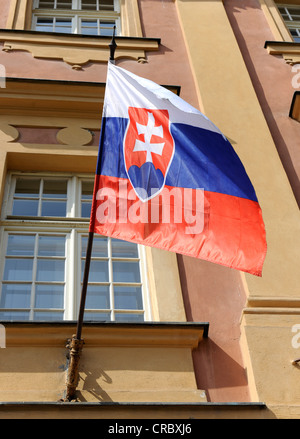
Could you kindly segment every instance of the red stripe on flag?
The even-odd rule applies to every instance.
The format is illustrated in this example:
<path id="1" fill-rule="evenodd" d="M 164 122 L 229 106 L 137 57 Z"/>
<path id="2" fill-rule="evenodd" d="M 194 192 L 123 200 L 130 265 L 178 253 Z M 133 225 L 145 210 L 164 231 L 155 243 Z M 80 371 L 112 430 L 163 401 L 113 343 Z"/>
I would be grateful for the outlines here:
<path id="1" fill-rule="evenodd" d="M 199 189 L 173 188 L 166 185 L 161 193 L 152 199 L 145 202 L 140 201 L 131 185 L 129 180 L 97 175 L 95 181 L 94 199 L 92 209 L 90 231 L 107 236 L 155 247 L 202 259 L 261 276 L 262 268 L 266 253 L 265 230 L 261 210 L 257 202 L 246 199 L 218 193 L 203 191 Z"/>

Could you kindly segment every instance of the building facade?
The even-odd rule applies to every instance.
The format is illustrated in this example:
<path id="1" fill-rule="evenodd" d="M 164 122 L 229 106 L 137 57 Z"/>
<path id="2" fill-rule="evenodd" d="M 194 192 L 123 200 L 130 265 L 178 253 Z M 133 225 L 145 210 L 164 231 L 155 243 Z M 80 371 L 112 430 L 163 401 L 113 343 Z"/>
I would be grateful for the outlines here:
<path id="1" fill-rule="evenodd" d="M 0 0 L 0 150 L 1 238 L 0 355 L 0 417 L 5 418 L 31 417 L 140 418 L 300 418 L 299 355 L 300 308 L 298 259 L 299 255 L 300 148 L 300 2 L 264 0 L 196 0 Z M 76 402 L 66 401 L 66 386 L 70 357 L 68 342 L 76 328 L 86 250 L 93 181 L 96 166 L 110 42 L 114 25 L 117 31 L 115 61 L 117 65 L 168 88 L 208 116 L 228 138 L 242 161 L 253 184 L 262 209 L 267 235 L 268 252 L 261 278 L 197 259 L 99 236 L 94 241 L 83 330 L 84 343 L 80 360 Z"/>

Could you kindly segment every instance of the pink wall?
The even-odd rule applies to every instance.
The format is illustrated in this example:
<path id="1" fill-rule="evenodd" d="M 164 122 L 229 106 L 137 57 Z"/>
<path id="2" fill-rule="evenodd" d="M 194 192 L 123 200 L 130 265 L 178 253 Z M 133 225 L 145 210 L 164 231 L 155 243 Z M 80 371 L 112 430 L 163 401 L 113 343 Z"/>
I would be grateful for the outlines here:
<path id="1" fill-rule="evenodd" d="M 242 311 L 246 300 L 239 272 L 235 270 L 193 258 L 178 255 L 178 261 L 186 312 L 188 321 L 209 321 L 209 337 L 200 343 L 199 348 L 193 352 L 194 364 L 198 388 L 205 390 L 208 400 L 214 402 L 250 402 L 247 379 L 244 367 L 239 344 L 240 332 L 240 327 L 239 323 Z"/>
<path id="2" fill-rule="evenodd" d="M 0 0 L 0 12 L 1 10 L 0 19 L 0 29 L 2 28 L 6 28 L 6 24 L 8 16 L 9 9 L 11 1 L 12 0 Z"/>

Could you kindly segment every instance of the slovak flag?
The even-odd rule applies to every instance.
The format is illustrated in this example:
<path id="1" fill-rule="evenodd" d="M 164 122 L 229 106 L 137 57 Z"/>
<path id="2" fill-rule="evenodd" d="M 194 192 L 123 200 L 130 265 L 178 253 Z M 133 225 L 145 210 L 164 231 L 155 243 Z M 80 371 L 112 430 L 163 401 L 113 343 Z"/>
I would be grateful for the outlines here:
<path id="1" fill-rule="evenodd" d="M 90 224 L 90 232 L 101 234 L 198 258 L 260 276 L 266 253 L 266 239 L 262 213 L 253 187 L 240 160 L 228 140 L 208 118 L 172 92 L 146 79 L 137 76 L 109 62 L 106 87 L 98 158 Z"/>

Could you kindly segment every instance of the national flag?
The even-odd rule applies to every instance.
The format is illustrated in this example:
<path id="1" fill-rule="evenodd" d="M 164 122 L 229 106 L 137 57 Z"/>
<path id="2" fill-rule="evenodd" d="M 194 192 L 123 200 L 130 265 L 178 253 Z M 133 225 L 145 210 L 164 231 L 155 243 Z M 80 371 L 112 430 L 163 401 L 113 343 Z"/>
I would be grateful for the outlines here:
<path id="1" fill-rule="evenodd" d="M 90 226 L 91 232 L 195 257 L 261 276 L 267 247 L 262 213 L 253 187 L 241 161 L 228 140 L 207 117 L 169 90 L 109 62 L 106 87 Z"/>

